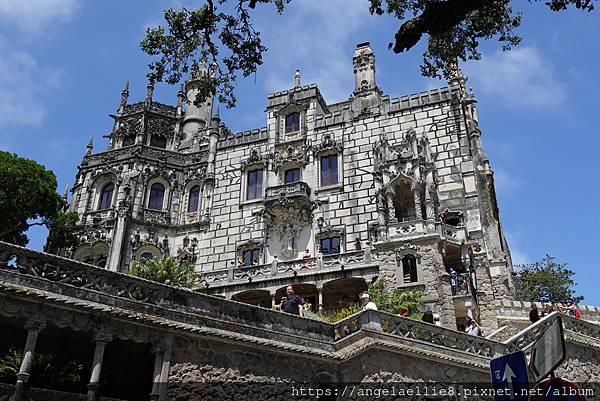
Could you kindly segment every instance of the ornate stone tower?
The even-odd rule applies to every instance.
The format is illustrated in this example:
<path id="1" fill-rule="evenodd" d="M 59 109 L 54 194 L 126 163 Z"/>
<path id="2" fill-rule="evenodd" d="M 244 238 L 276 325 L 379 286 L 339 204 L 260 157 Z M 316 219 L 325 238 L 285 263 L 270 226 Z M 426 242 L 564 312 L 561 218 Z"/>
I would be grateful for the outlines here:
<path id="1" fill-rule="evenodd" d="M 466 78 L 458 68 L 448 86 L 398 98 L 387 97 L 375 82 L 375 57 L 368 43 L 358 44 L 353 59 L 355 86 L 347 101 L 328 105 L 316 85 L 302 85 L 298 70 L 293 78 L 293 88 L 268 95 L 266 127 L 233 134 L 227 129 L 211 99 L 197 107 L 193 101 L 198 89 L 198 77 L 212 72 L 204 67 L 191 76 L 181 90 L 175 107 L 153 101 L 153 83 L 149 83 L 145 101 L 128 104 L 129 86 L 124 88 L 106 152 L 94 153 L 90 143 L 78 171 L 70 208 L 82 216 L 79 225 L 81 244 L 67 253 L 72 257 L 124 272 L 134 259 L 168 255 L 192 260 L 212 293 L 245 302 L 271 307 L 280 298 L 289 283 L 318 310 L 332 310 L 351 302 L 375 280 L 383 278 L 388 289 L 423 290 L 424 310 L 431 311 L 439 323 L 449 327 L 460 327 L 468 314 L 479 317 L 485 326 L 494 327 L 495 302 L 510 295 L 512 287 L 510 255 L 500 222 L 492 172 L 481 144 L 475 97 L 465 89 Z"/>

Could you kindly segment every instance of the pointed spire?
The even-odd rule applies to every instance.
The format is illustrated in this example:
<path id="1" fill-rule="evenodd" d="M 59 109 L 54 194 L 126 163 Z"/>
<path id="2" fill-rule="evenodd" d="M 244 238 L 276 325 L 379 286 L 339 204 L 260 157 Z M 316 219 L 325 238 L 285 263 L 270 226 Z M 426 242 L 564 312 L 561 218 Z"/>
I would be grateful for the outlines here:
<path id="1" fill-rule="evenodd" d="M 468 79 L 461 69 L 457 59 L 457 61 L 453 63 L 450 67 L 449 80 L 449 84 L 452 86 L 459 86 L 463 89 Z"/>
<path id="2" fill-rule="evenodd" d="M 126 81 L 124 88 L 121 94 L 120 108 L 122 108 L 127 105 L 129 94 L 129 81 Z"/>
<path id="3" fill-rule="evenodd" d="M 146 106 L 149 108 L 152 102 L 154 87 L 154 81 L 153 79 L 149 79 L 147 87 L 147 93 L 145 101 Z"/>
<path id="4" fill-rule="evenodd" d="M 88 143 L 86 147 L 86 156 L 91 154 L 93 150 L 93 136 L 90 136 Z"/>
<path id="5" fill-rule="evenodd" d="M 213 115 L 211 118 L 210 125 L 211 131 L 218 131 L 219 124 L 221 120 L 220 117 L 219 105 L 218 102 L 215 106 Z"/>
<path id="6" fill-rule="evenodd" d="M 184 85 L 182 84 L 181 83 L 180 88 L 177 94 L 177 107 L 181 107 L 185 98 Z"/>
<path id="7" fill-rule="evenodd" d="M 294 86 L 294 88 L 300 88 L 301 86 L 301 76 L 300 71 L 298 68 L 295 73 Z"/>

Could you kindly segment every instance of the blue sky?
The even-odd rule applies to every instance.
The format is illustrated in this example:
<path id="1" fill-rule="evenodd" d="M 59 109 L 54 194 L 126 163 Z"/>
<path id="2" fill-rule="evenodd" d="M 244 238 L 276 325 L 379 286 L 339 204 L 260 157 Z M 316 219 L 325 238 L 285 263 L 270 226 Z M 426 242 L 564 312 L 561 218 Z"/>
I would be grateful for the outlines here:
<path id="1" fill-rule="evenodd" d="M 600 146 L 596 121 L 600 96 L 600 10 L 590 14 L 572 11 L 555 14 L 546 9 L 541 2 L 514 1 L 524 10 L 522 46 L 506 54 L 492 41 L 483 44 L 484 60 L 463 65 L 479 101 L 478 111 L 484 142 L 495 175 L 500 209 L 515 263 L 533 262 L 548 253 L 567 263 L 576 273 L 577 291 L 586 297 L 585 304 L 600 305 L 600 293 L 597 289 L 600 218 L 598 153 Z M 104 136 L 112 127 L 108 114 L 116 111 L 124 81 L 130 80 L 130 100 L 140 100 L 145 96 L 147 58 L 137 47 L 146 27 L 160 23 L 164 7 L 193 6 L 194 1 L 158 0 L 97 1 L 69 0 L 1 0 L 0 5 L 0 148 L 40 162 L 57 174 L 60 190 L 71 184 L 89 137 L 93 135 L 96 152 L 106 147 Z M 294 0 L 282 16 L 264 6 L 253 15 L 268 49 L 264 64 L 255 75 L 238 83 L 238 107 L 234 110 L 222 110 L 222 117 L 234 132 L 265 125 L 266 94 L 292 86 L 294 70 L 301 69 L 303 83 L 317 83 L 328 103 L 346 99 L 353 89 L 352 54 L 356 43 L 370 41 L 377 57 L 377 81 L 385 93 L 394 97 L 424 90 L 446 83 L 420 77 L 418 67 L 423 45 L 406 54 L 396 55 L 386 49 L 399 24 L 393 17 L 369 16 L 367 0 Z M 155 91 L 155 100 L 174 104 L 176 89 L 162 84 Z M 32 231 L 30 246 L 40 249 L 46 239 L 43 230 Z"/>

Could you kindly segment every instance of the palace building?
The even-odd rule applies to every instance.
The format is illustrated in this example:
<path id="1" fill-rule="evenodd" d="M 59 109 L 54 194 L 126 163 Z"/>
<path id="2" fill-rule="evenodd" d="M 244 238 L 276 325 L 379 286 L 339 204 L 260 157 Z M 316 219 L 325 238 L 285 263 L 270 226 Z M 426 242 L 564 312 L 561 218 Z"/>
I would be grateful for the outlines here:
<path id="1" fill-rule="evenodd" d="M 80 246 L 62 251 L 67 257 L 126 273 L 134 259 L 167 256 L 191 259 L 211 294 L 270 308 L 279 301 L 289 283 L 318 310 L 331 310 L 357 299 L 358 294 L 380 277 L 388 288 L 424 291 L 424 309 L 431 311 L 442 326 L 453 328 L 462 326 L 467 315 L 478 316 L 485 327 L 497 327 L 494 302 L 509 297 L 513 287 L 511 257 L 499 217 L 492 170 L 482 146 L 475 96 L 465 86 L 467 79 L 458 68 L 447 86 L 407 96 L 390 97 L 377 85 L 375 57 L 368 42 L 357 45 L 353 59 L 355 86 L 347 101 L 328 104 L 315 84 L 303 85 L 297 70 L 293 87 L 267 96 L 265 127 L 231 133 L 212 98 L 199 107 L 194 105 L 199 75 L 211 73 L 209 67 L 190 77 L 179 93 L 175 107 L 153 101 L 153 84 L 148 85 L 145 101 L 130 103 L 128 85 L 123 91 L 106 150 L 95 152 L 91 140 L 76 176 L 69 208 L 81 216 L 78 226 Z"/>

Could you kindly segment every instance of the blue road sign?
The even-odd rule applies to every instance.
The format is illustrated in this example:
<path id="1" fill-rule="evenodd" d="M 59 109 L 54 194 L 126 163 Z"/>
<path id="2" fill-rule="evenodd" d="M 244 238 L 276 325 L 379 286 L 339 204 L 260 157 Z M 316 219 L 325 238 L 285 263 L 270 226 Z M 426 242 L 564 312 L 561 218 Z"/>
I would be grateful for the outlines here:
<path id="1" fill-rule="evenodd" d="M 524 353 L 521 351 L 520 351 L 490 360 L 490 367 L 493 387 L 495 391 L 495 401 L 528 401 L 530 386 L 528 378 L 527 367 Z"/>

